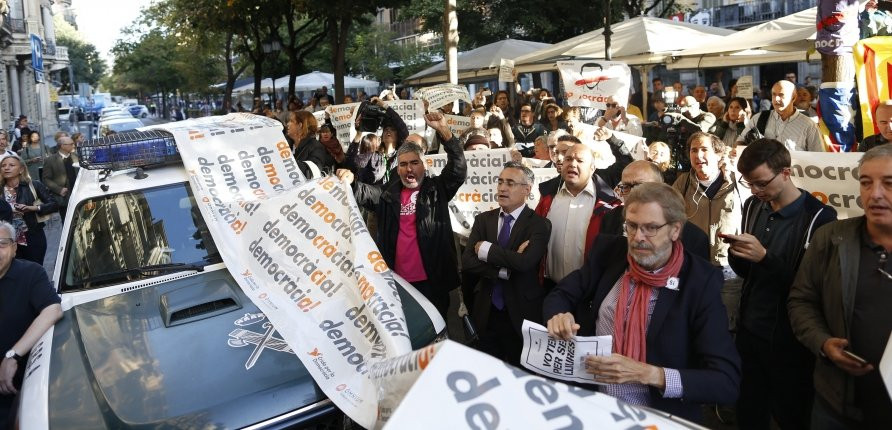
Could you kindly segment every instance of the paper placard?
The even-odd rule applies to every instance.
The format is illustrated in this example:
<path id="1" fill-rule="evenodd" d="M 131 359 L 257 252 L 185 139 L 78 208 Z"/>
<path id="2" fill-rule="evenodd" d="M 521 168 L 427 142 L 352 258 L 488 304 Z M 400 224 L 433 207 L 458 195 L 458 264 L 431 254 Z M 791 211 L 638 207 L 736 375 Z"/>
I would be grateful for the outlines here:
<path id="1" fill-rule="evenodd" d="M 452 115 L 446 114 L 445 117 L 447 124 L 454 136 L 461 136 L 471 125 L 471 121 L 470 117 L 456 115 Z"/>
<path id="2" fill-rule="evenodd" d="M 514 60 L 502 58 L 500 61 L 499 72 L 499 82 L 514 82 L 514 68 L 515 64 Z"/>
<path id="3" fill-rule="evenodd" d="M 612 351 L 612 336 L 575 337 L 569 340 L 563 340 L 550 337 L 547 328 L 541 325 L 524 319 L 522 327 L 523 345 L 519 364 L 530 370 L 551 378 L 583 383 L 596 383 L 593 374 L 587 372 L 585 368 L 585 357 L 589 355 L 604 356 L 610 355 Z"/>
<path id="4" fill-rule="evenodd" d="M 750 75 L 746 75 L 738 78 L 736 83 L 737 89 L 737 96 L 749 100 L 753 100 L 753 77 Z"/>
<path id="5" fill-rule="evenodd" d="M 442 84 L 423 88 L 416 91 L 413 97 L 420 100 L 426 100 L 428 103 L 428 111 L 433 111 L 454 102 L 461 100 L 471 104 L 471 99 L 470 94 L 465 86 L 457 84 Z"/>

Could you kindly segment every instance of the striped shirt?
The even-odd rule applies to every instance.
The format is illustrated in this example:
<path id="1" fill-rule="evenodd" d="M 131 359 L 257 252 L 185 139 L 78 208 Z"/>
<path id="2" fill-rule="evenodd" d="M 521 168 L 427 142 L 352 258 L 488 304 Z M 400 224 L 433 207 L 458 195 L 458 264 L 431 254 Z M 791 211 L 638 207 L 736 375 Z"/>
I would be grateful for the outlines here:
<path id="1" fill-rule="evenodd" d="M 650 391 L 647 385 L 632 383 L 624 384 L 608 384 L 599 386 L 599 391 L 634 405 L 650 406 Z M 600 305 L 596 327 L 596 336 L 614 335 L 615 322 L 614 318 L 623 276 L 622 275 Z M 665 388 L 663 398 L 681 398 L 684 393 L 679 371 L 675 369 L 664 368 Z M 659 293 L 660 288 L 653 288 L 648 302 L 647 319 L 648 327 Z M 634 282 L 630 282 L 629 296 L 625 300 L 627 318 L 629 307 L 636 288 Z"/>
<path id="2" fill-rule="evenodd" d="M 757 125 L 760 117 L 766 114 L 770 115 L 763 134 L 767 138 L 775 139 L 783 143 L 791 151 L 805 151 L 824 152 L 825 148 L 819 131 L 814 121 L 796 110 L 785 122 L 775 110 L 770 111 L 764 111 L 755 115 L 739 137 L 740 142 Z"/>

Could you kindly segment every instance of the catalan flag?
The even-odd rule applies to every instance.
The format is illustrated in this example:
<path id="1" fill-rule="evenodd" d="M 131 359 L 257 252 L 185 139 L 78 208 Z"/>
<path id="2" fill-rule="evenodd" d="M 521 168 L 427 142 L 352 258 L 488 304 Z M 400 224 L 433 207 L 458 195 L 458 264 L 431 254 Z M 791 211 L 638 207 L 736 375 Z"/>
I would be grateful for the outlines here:
<path id="1" fill-rule="evenodd" d="M 861 40 L 855 44 L 853 51 L 861 112 L 864 138 L 880 133 L 874 124 L 873 113 L 879 102 L 892 98 L 892 86 L 890 86 L 890 78 L 892 78 L 892 36 L 879 36 Z"/>
<path id="2" fill-rule="evenodd" d="M 821 84 L 817 109 L 819 120 L 819 127 L 824 143 L 825 149 L 829 152 L 848 152 L 857 150 L 855 127 L 855 115 L 853 109 L 855 102 L 855 89 L 852 82 L 826 82 Z"/>

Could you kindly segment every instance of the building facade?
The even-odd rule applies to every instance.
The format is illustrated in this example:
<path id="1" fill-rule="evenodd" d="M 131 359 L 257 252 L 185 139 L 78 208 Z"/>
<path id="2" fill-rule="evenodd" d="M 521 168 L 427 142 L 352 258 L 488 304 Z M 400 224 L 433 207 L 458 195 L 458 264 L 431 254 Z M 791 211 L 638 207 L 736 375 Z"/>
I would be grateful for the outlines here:
<path id="1" fill-rule="evenodd" d="M 45 140 L 58 130 L 58 122 L 55 105 L 50 96 L 50 72 L 66 68 L 69 64 L 67 47 L 56 46 L 53 18 L 53 2 L 49 0 L 0 0 L 0 17 L 3 21 L 0 25 L 0 117 L 3 121 L 3 127 L 8 129 L 14 119 L 21 115 L 26 115 L 31 123 L 37 124 L 37 128 Z M 39 36 L 42 41 L 44 83 L 38 83 L 32 62 L 31 43 L 31 33 Z M 70 0 L 62 2 L 70 6 Z"/>

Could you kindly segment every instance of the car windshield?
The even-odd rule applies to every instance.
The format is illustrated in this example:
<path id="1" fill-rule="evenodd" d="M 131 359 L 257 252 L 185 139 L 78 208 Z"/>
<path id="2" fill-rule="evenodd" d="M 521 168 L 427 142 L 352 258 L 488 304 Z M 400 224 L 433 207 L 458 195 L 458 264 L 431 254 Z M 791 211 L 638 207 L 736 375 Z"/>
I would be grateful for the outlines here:
<path id="1" fill-rule="evenodd" d="M 61 291 L 83 290 L 162 275 L 176 269 L 187 270 L 191 267 L 221 262 L 219 255 L 191 191 L 186 182 L 149 189 L 108 195 L 79 202 L 75 211 L 65 256 L 60 286 Z"/>

